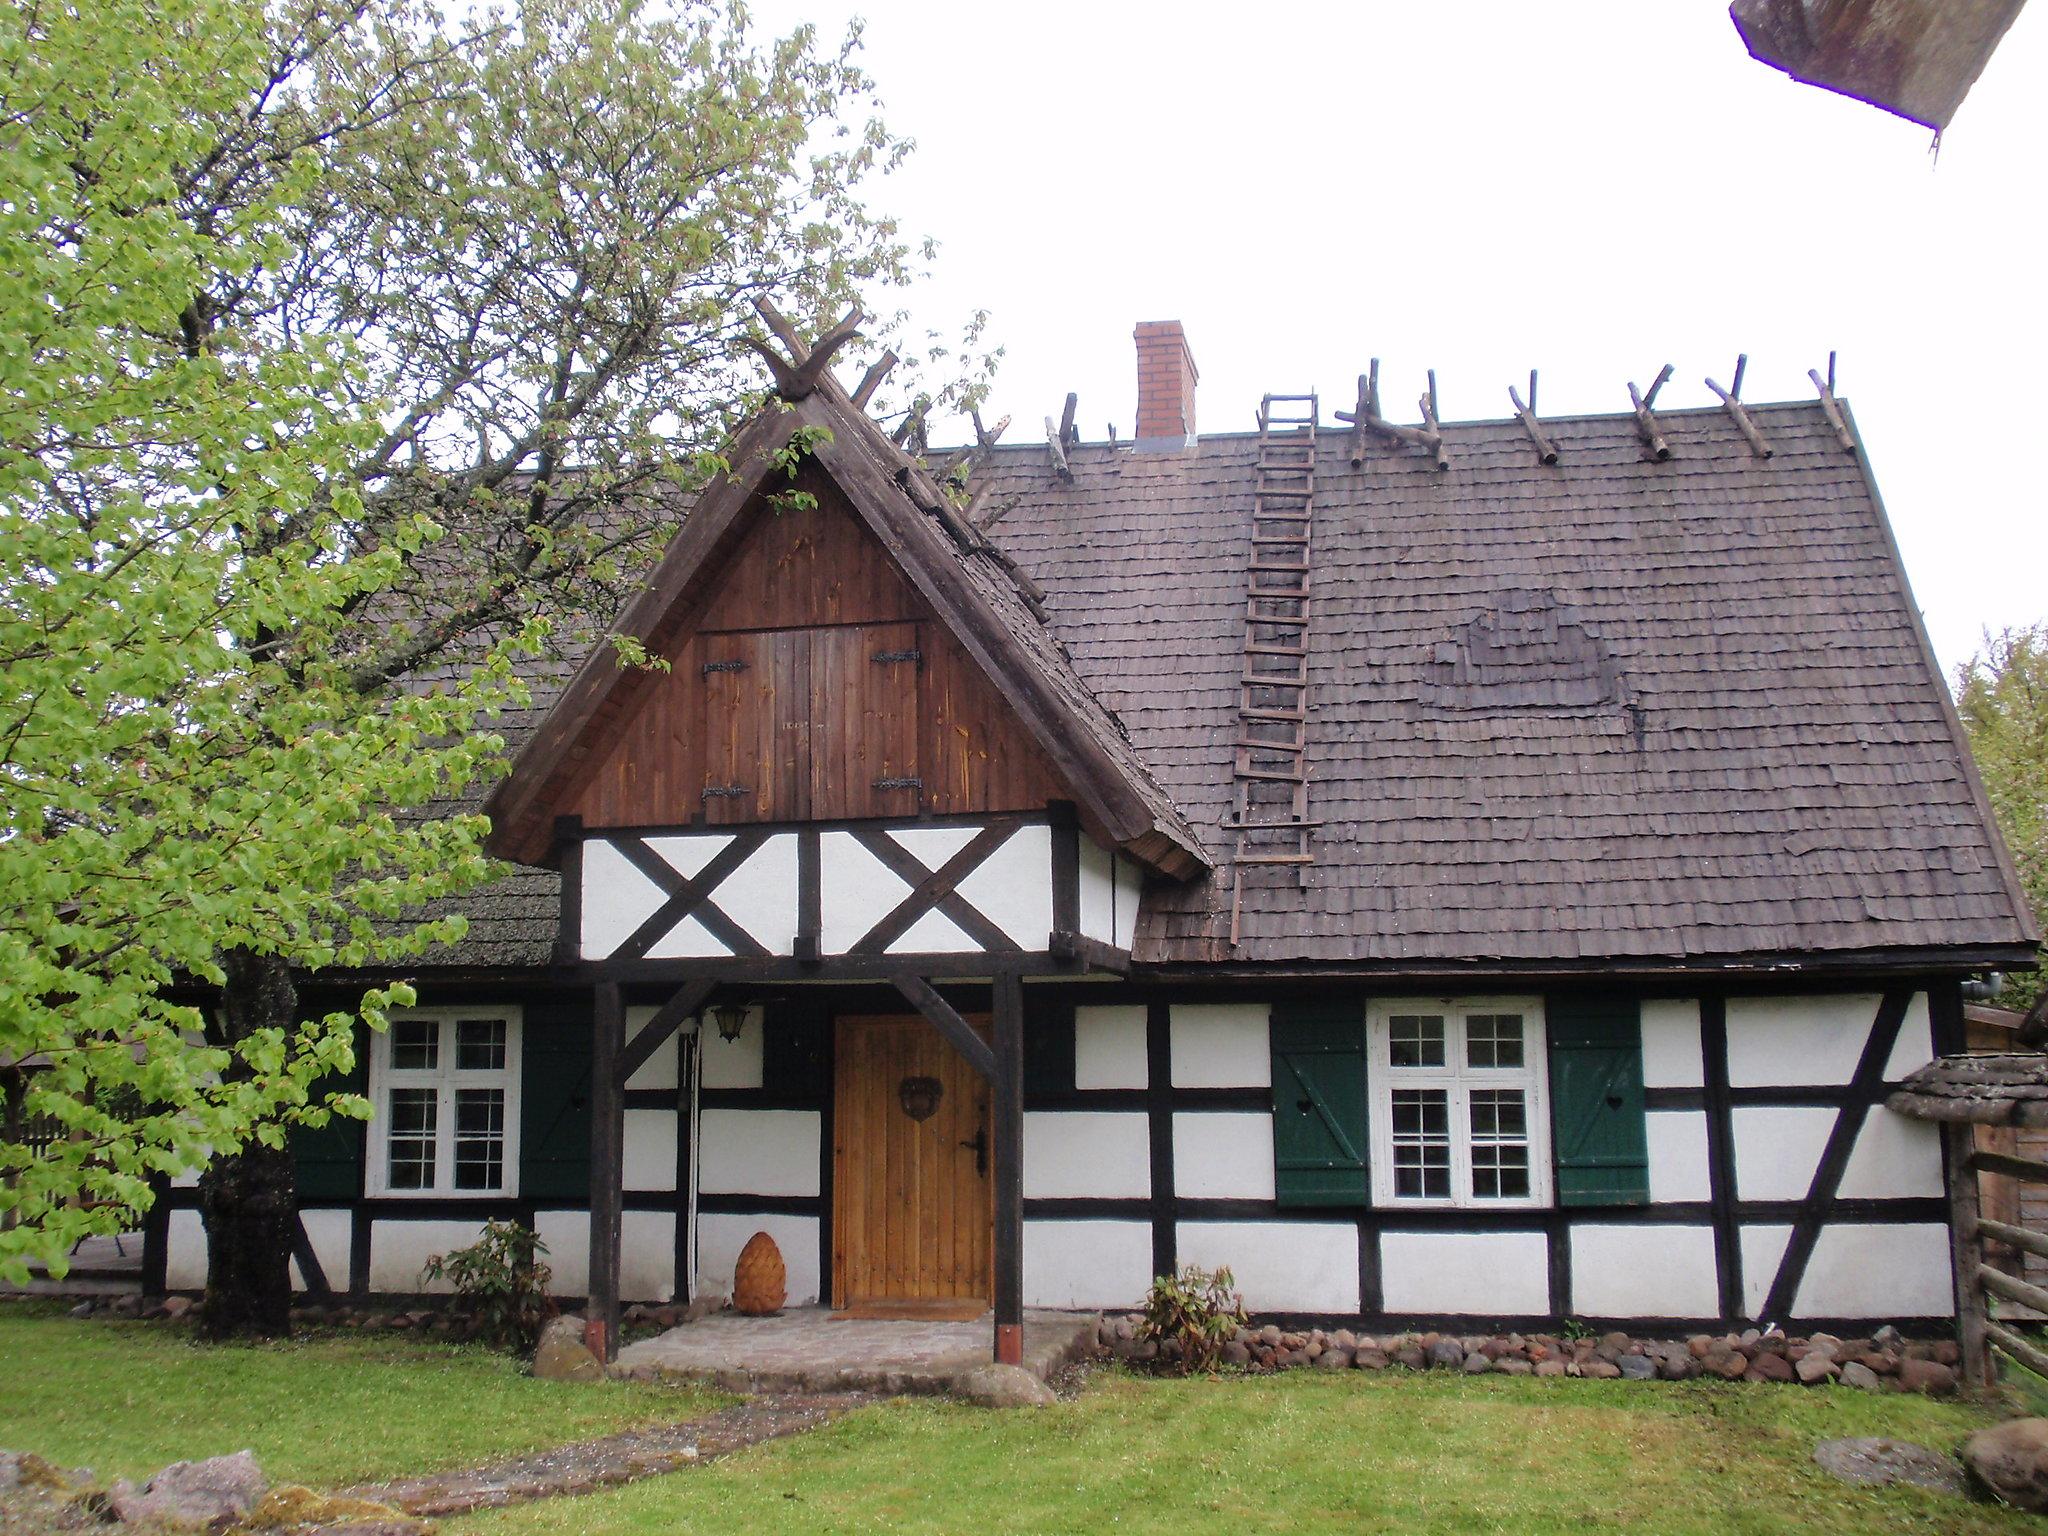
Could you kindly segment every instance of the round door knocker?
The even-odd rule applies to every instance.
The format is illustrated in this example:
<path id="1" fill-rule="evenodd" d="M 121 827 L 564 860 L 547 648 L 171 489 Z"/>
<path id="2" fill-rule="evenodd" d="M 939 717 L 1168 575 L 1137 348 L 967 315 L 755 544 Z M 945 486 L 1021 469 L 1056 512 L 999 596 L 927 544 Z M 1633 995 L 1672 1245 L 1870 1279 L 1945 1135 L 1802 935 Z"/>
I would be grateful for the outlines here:
<path id="1" fill-rule="evenodd" d="M 907 1076 L 899 1084 L 899 1100 L 904 1111 L 913 1121 L 923 1122 L 934 1114 L 943 1096 L 943 1086 L 938 1079 L 927 1076 Z"/>

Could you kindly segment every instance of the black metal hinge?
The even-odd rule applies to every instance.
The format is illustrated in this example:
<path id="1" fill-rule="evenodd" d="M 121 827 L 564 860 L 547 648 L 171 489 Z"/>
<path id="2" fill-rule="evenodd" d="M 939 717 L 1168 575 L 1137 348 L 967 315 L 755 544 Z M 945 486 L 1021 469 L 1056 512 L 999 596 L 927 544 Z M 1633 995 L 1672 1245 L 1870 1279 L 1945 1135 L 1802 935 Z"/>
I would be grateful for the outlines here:
<path id="1" fill-rule="evenodd" d="M 702 791 L 702 798 L 740 798 L 750 793 L 749 787 L 737 784 L 728 784 L 724 785 L 708 785 Z"/>
<path id="2" fill-rule="evenodd" d="M 875 663 L 888 664 L 904 662 L 921 662 L 922 653 L 919 648 L 874 653 L 872 659 Z"/>
<path id="3" fill-rule="evenodd" d="M 921 777 L 890 777 L 874 780 L 872 786 L 875 790 L 922 789 L 922 781 Z"/>
<path id="4" fill-rule="evenodd" d="M 746 670 L 747 664 L 743 659 L 730 659 L 704 663 L 701 670 L 704 675 L 715 673 L 736 673 Z"/>

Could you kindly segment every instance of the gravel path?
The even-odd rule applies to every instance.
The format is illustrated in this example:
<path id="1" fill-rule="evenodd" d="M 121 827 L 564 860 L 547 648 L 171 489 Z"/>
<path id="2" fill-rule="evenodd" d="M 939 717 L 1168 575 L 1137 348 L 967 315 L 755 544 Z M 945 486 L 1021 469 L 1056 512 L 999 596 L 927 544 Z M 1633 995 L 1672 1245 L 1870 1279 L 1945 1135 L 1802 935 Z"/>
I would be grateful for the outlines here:
<path id="1" fill-rule="evenodd" d="M 400 1481 L 361 1485 L 345 1490 L 348 1495 L 387 1503 L 420 1517 L 443 1517 L 543 1498 L 577 1494 L 668 1472 L 770 1440 L 815 1429 L 876 1398 L 864 1393 L 773 1394 L 754 1397 L 701 1419 L 631 1431 L 469 1469 Z"/>

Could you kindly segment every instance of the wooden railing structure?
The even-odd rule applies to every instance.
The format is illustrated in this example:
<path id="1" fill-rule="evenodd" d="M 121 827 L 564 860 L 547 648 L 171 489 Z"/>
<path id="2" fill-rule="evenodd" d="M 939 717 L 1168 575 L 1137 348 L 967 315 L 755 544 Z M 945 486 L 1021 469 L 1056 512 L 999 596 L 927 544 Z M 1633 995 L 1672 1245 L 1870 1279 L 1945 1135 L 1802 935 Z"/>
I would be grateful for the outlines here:
<path id="1" fill-rule="evenodd" d="M 1986 1239 L 2007 1245 L 2013 1250 L 2048 1260 L 2048 1234 L 1981 1216 L 1978 1176 L 1988 1173 L 2048 1186 L 2048 1162 L 1977 1149 L 1972 1124 L 1948 1123 L 1942 1126 L 1946 1146 L 1962 1372 L 1966 1388 L 1987 1389 L 1997 1378 L 1992 1351 L 1998 1349 L 2040 1375 L 2048 1376 L 2048 1353 L 1990 1314 L 1990 1297 L 2021 1305 L 2048 1317 L 2048 1290 L 1993 1266 L 1986 1255 Z"/>

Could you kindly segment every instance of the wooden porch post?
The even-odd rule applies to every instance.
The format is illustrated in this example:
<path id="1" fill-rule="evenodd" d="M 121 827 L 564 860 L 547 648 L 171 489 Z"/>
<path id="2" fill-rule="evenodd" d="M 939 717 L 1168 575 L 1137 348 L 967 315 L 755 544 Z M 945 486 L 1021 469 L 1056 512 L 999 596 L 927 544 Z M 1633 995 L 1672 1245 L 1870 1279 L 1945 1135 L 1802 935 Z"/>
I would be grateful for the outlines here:
<path id="1" fill-rule="evenodd" d="M 586 1343 L 600 1360 L 608 1362 L 616 1355 L 618 1335 L 624 1120 L 624 1098 L 621 1064 L 624 1047 L 625 1017 L 620 985 L 604 981 L 596 989 L 591 1080 L 591 1180 Z"/>
<path id="2" fill-rule="evenodd" d="M 1977 1171 L 1973 1165 L 1976 1126 L 1970 1122 L 1943 1121 L 1941 1127 L 1944 1146 L 1962 1379 L 1967 1390 L 1985 1391 L 1995 1379 L 1988 1335 L 1984 1284 L 1978 1273 L 1983 1259 Z"/>
<path id="3" fill-rule="evenodd" d="M 994 979 L 994 1069 L 991 1092 L 993 1110 L 995 1195 L 993 1301 L 995 1362 L 1007 1364 L 1022 1364 L 1023 1287 L 1022 1211 L 1023 1167 L 1023 1010 L 1021 980 L 1015 972 L 999 972 Z"/>

